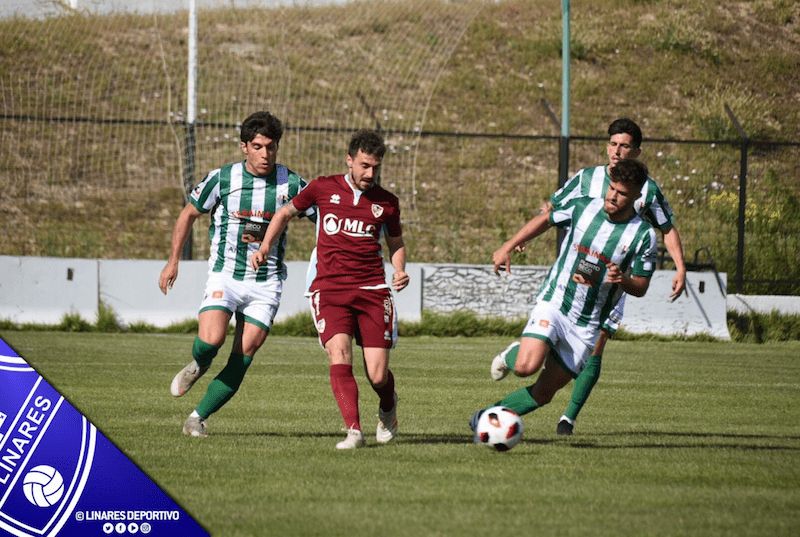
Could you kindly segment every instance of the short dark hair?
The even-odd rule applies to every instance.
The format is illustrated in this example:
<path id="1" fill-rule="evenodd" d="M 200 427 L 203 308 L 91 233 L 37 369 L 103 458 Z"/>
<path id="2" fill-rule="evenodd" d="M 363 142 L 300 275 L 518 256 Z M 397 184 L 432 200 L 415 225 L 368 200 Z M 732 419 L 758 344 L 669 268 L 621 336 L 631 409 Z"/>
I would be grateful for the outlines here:
<path id="1" fill-rule="evenodd" d="M 626 118 L 620 118 L 611 123 L 608 129 L 608 134 L 609 138 L 616 134 L 629 134 L 632 138 L 634 148 L 639 148 L 642 142 L 643 135 L 641 129 L 633 120 Z"/>
<path id="2" fill-rule="evenodd" d="M 617 182 L 622 182 L 636 187 L 640 190 L 647 180 L 649 173 L 647 166 L 642 162 L 636 159 L 622 159 L 613 167 L 608 171 L 612 181 Z"/>
<path id="3" fill-rule="evenodd" d="M 382 159 L 385 154 L 386 150 L 384 139 L 377 131 L 366 129 L 360 129 L 353 134 L 351 138 L 348 150 L 348 155 L 353 158 L 358 154 L 359 150 L 366 154 Z"/>
<path id="4" fill-rule="evenodd" d="M 254 139 L 256 135 L 260 134 L 275 141 L 278 145 L 284 131 L 284 126 L 280 120 L 267 111 L 260 111 L 254 113 L 244 120 L 241 126 L 240 137 L 241 142 L 248 143 Z"/>

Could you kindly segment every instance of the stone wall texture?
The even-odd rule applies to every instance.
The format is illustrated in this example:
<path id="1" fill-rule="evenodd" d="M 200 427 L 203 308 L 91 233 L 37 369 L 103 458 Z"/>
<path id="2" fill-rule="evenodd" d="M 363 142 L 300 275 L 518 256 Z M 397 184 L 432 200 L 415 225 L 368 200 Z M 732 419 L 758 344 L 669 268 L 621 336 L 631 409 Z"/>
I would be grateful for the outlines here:
<path id="1" fill-rule="evenodd" d="M 456 311 L 473 311 L 480 317 L 500 317 L 508 319 L 527 318 L 534 304 L 536 294 L 550 267 L 532 266 L 512 266 L 510 275 L 502 271 L 499 276 L 495 274 L 491 265 L 423 264 L 423 309 L 444 314 Z"/>

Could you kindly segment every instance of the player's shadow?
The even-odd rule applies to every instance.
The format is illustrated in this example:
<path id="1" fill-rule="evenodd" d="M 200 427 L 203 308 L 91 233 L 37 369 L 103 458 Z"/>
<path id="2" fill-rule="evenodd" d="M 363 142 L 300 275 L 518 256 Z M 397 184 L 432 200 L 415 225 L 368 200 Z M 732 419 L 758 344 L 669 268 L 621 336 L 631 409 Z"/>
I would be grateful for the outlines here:
<path id="1" fill-rule="evenodd" d="M 794 446 L 782 445 L 764 445 L 763 442 L 789 441 L 800 442 L 800 437 L 794 436 L 762 435 L 719 433 L 673 433 L 641 431 L 637 432 L 611 432 L 581 435 L 544 437 L 523 437 L 519 444 L 532 445 L 563 445 L 569 448 L 606 450 L 629 449 L 738 449 L 755 451 L 800 452 L 800 444 Z M 391 443 L 398 444 L 463 444 L 470 445 L 474 443 L 472 434 L 448 434 L 402 433 Z M 272 431 L 252 432 L 237 432 L 230 431 L 216 433 L 215 435 L 232 437 L 293 438 L 321 438 L 342 439 L 342 431 L 320 433 L 284 433 Z M 377 447 L 376 442 L 368 442 L 366 447 Z M 701 442 L 692 442 L 691 439 L 705 439 Z M 609 438 L 608 442 L 602 441 L 603 436 Z M 677 439 L 687 439 L 683 443 Z M 649 441 L 641 441 L 644 437 Z M 763 443 L 747 443 L 750 441 Z"/>
<path id="2" fill-rule="evenodd" d="M 474 444 L 472 434 L 434 434 L 412 433 L 404 433 L 398 435 L 397 440 L 403 443 L 416 444 Z"/>
<path id="3" fill-rule="evenodd" d="M 422 445 L 427 444 L 467 444 L 471 445 L 475 444 L 472 434 L 437 434 L 413 433 L 402 433 L 396 438 L 397 443 Z M 528 439 L 523 437 L 519 443 L 542 445 L 560 441 L 556 439 Z"/>
<path id="4" fill-rule="evenodd" d="M 800 452 L 800 444 L 794 445 L 777 445 L 773 442 L 797 442 L 800 438 L 796 436 L 766 435 L 719 433 L 708 432 L 704 433 L 692 433 L 644 431 L 637 432 L 610 432 L 587 435 L 587 439 L 579 436 L 569 437 L 568 445 L 573 448 L 594 449 L 707 449 L 737 449 L 755 451 L 779 451 Z M 591 437 L 611 437 L 621 440 L 618 442 L 593 442 Z M 699 442 L 692 442 L 691 439 L 703 439 Z M 646 437 L 647 441 L 641 439 Z"/>
<path id="5" fill-rule="evenodd" d="M 474 444 L 472 434 L 440 434 L 406 433 L 401 433 L 391 443 L 405 444 Z M 328 438 L 343 440 L 344 431 L 329 432 L 321 433 L 305 433 L 289 432 L 285 433 L 272 431 L 250 432 L 224 431 L 214 432 L 214 436 L 239 437 L 273 438 L 315 438 L 319 439 Z M 368 440 L 367 447 L 377 445 L 374 441 L 374 435 L 372 435 L 371 442 Z"/>

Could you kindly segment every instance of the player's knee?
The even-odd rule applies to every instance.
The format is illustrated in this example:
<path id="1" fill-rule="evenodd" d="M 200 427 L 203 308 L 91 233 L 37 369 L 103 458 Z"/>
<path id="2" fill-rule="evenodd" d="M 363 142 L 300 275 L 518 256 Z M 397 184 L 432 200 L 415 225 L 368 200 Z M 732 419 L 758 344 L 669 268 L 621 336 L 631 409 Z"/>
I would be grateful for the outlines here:
<path id="1" fill-rule="evenodd" d="M 382 388 L 387 383 L 388 379 L 388 374 L 386 370 L 380 371 L 368 371 L 369 378 L 370 382 L 374 388 Z"/>
<path id="2" fill-rule="evenodd" d="M 518 362 L 517 362 L 514 367 L 513 371 L 516 376 L 523 377 L 529 376 L 535 373 L 537 371 L 528 365 Z"/>
<path id="3" fill-rule="evenodd" d="M 513 371 L 515 375 L 522 377 L 530 376 L 538 372 L 541 367 L 543 361 L 532 357 L 519 357 L 514 365 Z"/>
<path id="4" fill-rule="evenodd" d="M 196 336 L 193 343 L 192 354 L 196 362 L 202 367 L 206 367 L 211 364 L 211 363 L 216 356 L 220 347 L 221 346 L 216 346 L 201 340 L 199 336 Z"/>
<path id="5" fill-rule="evenodd" d="M 348 365 L 352 365 L 353 362 L 352 353 L 349 348 L 329 342 L 325 347 L 331 365 L 336 365 L 341 364 Z"/>
<path id="6" fill-rule="evenodd" d="M 545 359 L 547 347 L 537 347 L 534 341 L 534 345 L 521 345 L 516 360 L 514 364 L 513 371 L 516 376 L 525 377 L 535 374 L 539 371 Z"/>

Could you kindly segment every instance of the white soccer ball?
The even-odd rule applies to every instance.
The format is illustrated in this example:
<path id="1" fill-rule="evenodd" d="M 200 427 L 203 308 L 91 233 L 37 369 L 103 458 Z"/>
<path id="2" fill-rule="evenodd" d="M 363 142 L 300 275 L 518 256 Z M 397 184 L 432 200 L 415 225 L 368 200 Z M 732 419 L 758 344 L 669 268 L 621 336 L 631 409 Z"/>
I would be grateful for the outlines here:
<path id="1" fill-rule="evenodd" d="M 523 432 L 523 423 L 521 418 L 515 411 L 503 406 L 495 406 L 485 410 L 479 418 L 476 429 L 476 439 L 482 444 L 499 451 L 507 451 L 514 447 L 521 439 Z"/>
<path id="2" fill-rule="evenodd" d="M 39 507 L 49 507 L 57 503 L 63 495 L 64 491 L 64 480 L 60 473 L 53 467 L 46 465 L 39 465 L 30 470 L 25 476 L 23 482 L 23 491 L 27 499 L 33 504 Z"/>

